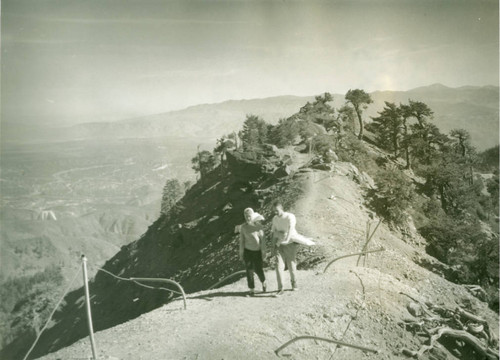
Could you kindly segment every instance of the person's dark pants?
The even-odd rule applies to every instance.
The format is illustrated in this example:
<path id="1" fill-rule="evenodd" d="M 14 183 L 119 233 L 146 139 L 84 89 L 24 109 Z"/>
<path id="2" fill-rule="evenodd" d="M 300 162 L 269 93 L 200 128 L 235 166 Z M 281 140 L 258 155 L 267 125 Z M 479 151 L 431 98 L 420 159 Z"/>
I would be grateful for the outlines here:
<path id="1" fill-rule="evenodd" d="M 251 290 L 255 288 L 254 277 L 254 270 L 261 282 L 265 282 L 265 277 L 263 269 L 262 256 L 262 251 L 255 251 L 244 249 L 244 255 L 243 255 L 245 266 L 248 286 Z"/>

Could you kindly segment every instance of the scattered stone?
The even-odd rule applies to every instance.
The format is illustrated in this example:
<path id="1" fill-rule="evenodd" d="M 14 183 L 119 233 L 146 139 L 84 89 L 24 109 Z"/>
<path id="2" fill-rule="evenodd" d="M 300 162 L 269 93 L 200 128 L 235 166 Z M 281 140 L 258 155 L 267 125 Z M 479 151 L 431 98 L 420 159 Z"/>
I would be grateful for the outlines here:
<path id="1" fill-rule="evenodd" d="M 336 153 L 331 149 L 329 149 L 327 153 L 327 157 L 332 161 L 338 161 L 339 159 Z"/>
<path id="2" fill-rule="evenodd" d="M 306 144 L 302 144 L 297 146 L 293 149 L 296 151 L 300 153 L 300 152 L 304 152 L 307 148 L 307 145 Z"/>
<path id="3" fill-rule="evenodd" d="M 311 165 L 312 170 L 313 169 L 327 171 L 332 171 L 333 169 L 333 164 L 324 163 L 321 163 L 317 164 Z"/>
<path id="4" fill-rule="evenodd" d="M 289 155 L 284 155 L 282 159 L 282 163 L 285 165 L 291 165 L 293 162 L 293 160 L 291 156 Z"/>
<path id="5" fill-rule="evenodd" d="M 287 164 L 276 169 L 273 174 L 276 178 L 281 178 L 289 176 L 292 172 L 290 167 Z"/>
<path id="6" fill-rule="evenodd" d="M 419 304 L 412 302 L 411 302 L 407 305 L 407 309 L 410 314 L 415 317 L 418 317 L 422 315 L 423 314 L 421 306 Z"/>

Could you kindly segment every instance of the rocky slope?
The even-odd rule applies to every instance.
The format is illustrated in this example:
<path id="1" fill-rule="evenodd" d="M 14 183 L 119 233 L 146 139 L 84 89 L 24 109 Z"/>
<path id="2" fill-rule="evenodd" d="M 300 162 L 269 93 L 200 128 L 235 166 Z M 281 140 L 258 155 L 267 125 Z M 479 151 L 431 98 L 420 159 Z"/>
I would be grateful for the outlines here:
<path id="1" fill-rule="evenodd" d="M 310 335 L 340 340 L 378 350 L 377 355 L 313 340 L 303 340 L 287 347 L 282 353 L 297 359 L 353 359 L 367 357 L 378 359 L 404 358 L 401 349 L 419 350 L 422 338 L 406 329 L 402 322 L 412 319 L 419 322 L 406 310 L 411 298 L 452 309 L 458 306 L 486 319 L 491 332 L 498 335 L 498 316 L 461 286 L 452 283 L 418 265 L 425 259 L 433 261 L 425 252 L 423 240 L 411 228 L 404 236 L 381 223 L 370 245 L 370 249 L 383 247 L 385 251 L 372 254 L 358 267 L 354 256 L 337 261 L 323 274 L 326 264 L 336 257 L 357 252 L 364 246 L 367 221 L 373 230 L 379 219 L 364 205 L 363 190 L 373 185 L 371 179 L 349 163 L 336 162 L 319 170 L 311 168 L 308 156 L 289 150 L 273 149 L 260 161 L 237 152 L 228 154 L 227 167 L 221 177 L 219 169 L 192 188 L 169 216 L 158 219 L 141 239 L 123 247 L 120 252 L 106 263 L 104 269 L 123 278 L 136 277 L 159 277 L 173 279 L 181 283 L 188 294 L 187 311 L 183 311 L 180 299 L 169 302 L 165 291 L 148 289 L 126 281 L 120 281 L 101 270 L 90 283 L 94 328 L 101 358 L 118 359 L 218 359 L 275 358 L 274 350 L 295 336 Z M 243 268 L 237 257 L 237 237 L 233 227 L 243 221 L 242 210 L 250 205 L 270 219 L 271 202 L 278 197 L 297 215 L 299 231 L 315 238 L 318 246 L 301 250 L 299 268 L 300 290 L 277 298 L 271 296 L 276 288 L 272 259 L 268 263 L 269 293 L 247 299 L 244 279 L 215 290 L 206 290 L 223 277 Z M 90 356 L 83 293 L 81 289 L 68 294 L 61 310 L 56 313 L 50 328 L 44 332 L 32 355 L 33 359 L 49 353 L 44 359 L 64 359 Z M 476 359 L 467 347 L 459 349 L 444 344 L 426 354 L 423 358 Z M 23 358 L 35 335 L 29 332 L 2 352 L 2 358 Z"/>

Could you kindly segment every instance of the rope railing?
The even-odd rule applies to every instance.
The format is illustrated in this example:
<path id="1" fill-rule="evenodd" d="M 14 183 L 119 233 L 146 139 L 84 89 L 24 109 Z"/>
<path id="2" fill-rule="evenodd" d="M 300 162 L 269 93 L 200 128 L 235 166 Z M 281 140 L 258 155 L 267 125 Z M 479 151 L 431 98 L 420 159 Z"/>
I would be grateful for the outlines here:
<path id="1" fill-rule="evenodd" d="M 333 224 L 333 226 L 341 226 L 351 229 L 351 230 L 359 232 L 363 234 L 365 233 L 364 231 L 357 228 L 352 227 L 341 223 L 335 223 L 337 224 Z"/>
<path id="2" fill-rule="evenodd" d="M 143 287 L 150 289 L 157 289 L 172 292 L 170 293 L 175 294 L 182 295 L 182 293 L 178 291 L 162 287 L 155 287 L 143 284 L 137 281 L 132 281 L 136 284 Z"/>
<path id="3" fill-rule="evenodd" d="M 363 255 L 376 252 L 385 251 L 385 248 L 381 247 L 381 248 L 373 250 L 366 251 L 362 252 L 344 255 L 339 257 L 335 258 L 327 264 L 323 272 L 324 274 L 326 271 L 330 266 L 330 265 L 339 260 L 344 258 L 354 256 Z"/>
<path id="4" fill-rule="evenodd" d="M 134 282 L 141 281 L 161 282 L 165 282 L 171 284 L 173 284 L 178 287 L 180 291 L 183 298 L 184 307 L 185 311 L 187 309 L 186 296 L 184 290 L 180 284 L 175 281 L 169 279 L 159 278 L 137 278 L 133 277 L 129 279 Z M 167 289 L 167 290 L 171 291 L 168 289 Z"/>
<path id="5" fill-rule="evenodd" d="M 134 283 L 140 286 L 150 289 L 155 289 L 164 290 L 170 292 L 174 294 L 182 295 L 184 305 L 184 309 L 187 309 L 186 296 L 184 290 L 180 284 L 174 281 L 169 279 L 159 278 L 127 278 L 121 277 L 110 272 L 102 268 L 97 268 L 97 271 L 101 271 L 119 280 L 124 281 L 129 281 Z M 35 347 L 39 340 L 42 334 L 46 329 L 54 314 L 67 294 L 71 288 L 77 277 L 82 269 L 78 269 L 66 289 L 50 314 L 46 322 L 42 328 L 39 332 L 34 342 L 23 359 L 26 360 L 29 356 Z M 166 283 L 172 284 L 178 287 L 180 291 L 175 290 L 162 287 L 155 287 L 143 284 L 139 281 L 167 282 Z M 86 258 L 82 256 L 83 261 L 86 262 Z M 93 358 L 96 358 L 95 354 L 94 354 Z"/>
<path id="6" fill-rule="evenodd" d="M 39 331 L 37 336 L 34 342 L 23 359 L 24 360 L 26 360 L 29 356 L 35 347 L 43 332 L 47 327 L 52 318 L 52 317 L 56 311 L 66 295 L 68 293 L 77 277 L 80 273 L 80 269 L 78 269 L 70 282 L 68 286 L 59 300 L 53 310 L 50 314 L 46 322 L 40 331 Z"/>
<path id="7" fill-rule="evenodd" d="M 116 275 L 104 269 L 98 267 L 98 271 L 102 271 L 110 275 L 111 276 L 123 281 L 131 281 L 140 286 L 150 289 L 157 289 L 171 292 L 182 296 L 182 292 L 178 292 L 178 291 L 167 288 L 161 287 L 154 287 L 146 285 L 134 280 L 131 280 L 131 278 L 124 278 Z"/>
<path id="8" fill-rule="evenodd" d="M 221 280 L 207 289 L 207 290 L 211 290 L 218 286 L 227 280 L 231 278 L 241 274 L 245 274 L 246 272 L 246 270 L 242 270 L 231 274 L 225 277 Z"/>
<path id="9" fill-rule="evenodd" d="M 140 286 L 150 289 L 156 289 L 168 291 L 182 296 L 183 297 L 184 309 L 187 309 L 186 296 L 184 290 L 180 284 L 173 280 L 162 278 L 137 278 L 133 277 L 127 278 L 121 277 L 101 268 L 98 268 L 98 271 L 102 271 L 115 278 L 122 281 L 130 281 Z M 163 282 L 175 285 L 181 291 L 178 291 L 162 287 L 154 287 L 143 284 L 139 281 L 162 282 Z"/>

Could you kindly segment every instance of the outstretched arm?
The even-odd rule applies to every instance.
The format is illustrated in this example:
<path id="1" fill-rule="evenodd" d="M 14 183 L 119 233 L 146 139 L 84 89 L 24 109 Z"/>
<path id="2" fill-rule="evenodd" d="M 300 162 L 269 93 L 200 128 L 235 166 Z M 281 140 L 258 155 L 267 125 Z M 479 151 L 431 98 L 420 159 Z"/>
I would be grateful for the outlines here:
<path id="1" fill-rule="evenodd" d="M 263 259 L 267 258 L 266 257 L 267 248 L 265 235 L 263 230 L 260 230 L 259 233 L 260 243 L 260 247 L 262 254 Z"/>

